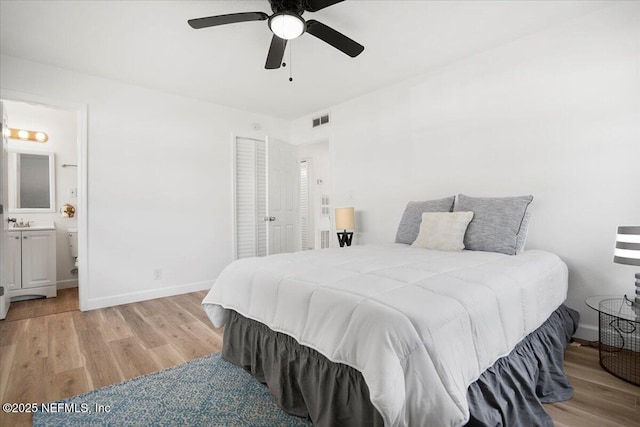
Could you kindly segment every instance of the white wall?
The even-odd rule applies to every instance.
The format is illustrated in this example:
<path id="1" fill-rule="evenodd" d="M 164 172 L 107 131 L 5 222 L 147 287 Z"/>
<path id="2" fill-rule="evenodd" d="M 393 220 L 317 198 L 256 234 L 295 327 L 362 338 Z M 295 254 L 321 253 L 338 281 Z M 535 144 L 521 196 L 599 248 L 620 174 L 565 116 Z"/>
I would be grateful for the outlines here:
<path id="1" fill-rule="evenodd" d="M 77 128 L 75 112 L 19 102 L 4 101 L 9 120 L 9 125 L 14 128 L 42 131 L 47 133 L 50 139 L 45 143 L 9 139 L 8 149 L 33 150 L 40 150 L 55 153 L 55 213 L 12 213 L 10 216 L 38 223 L 56 224 L 56 256 L 58 288 L 77 286 L 77 275 L 70 272 L 74 267 L 74 260 L 71 255 L 67 234 L 67 230 L 71 228 L 77 228 L 77 216 L 73 218 L 63 218 L 59 211 L 63 204 L 68 203 L 77 208 L 77 197 L 69 196 L 69 189 L 77 188 L 77 168 L 62 168 L 62 164 L 77 164 Z M 75 213 L 80 214 L 77 209 Z"/>
<path id="2" fill-rule="evenodd" d="M 268 135 L 288 140 L 288 123 L 269 117 L 82 74 L 2 55 L 0 59 L 0 87 L 5 91 L 16 91 L 88 106 L 88 264 L 88 284 L 81 283 L 87 294 L 87 309 L 208 288 L 224 266 L 232 261 L 232 133 L 257 139 Z M 155 268 L 162 268 L 162 280 L 154 280 Z M 254 122 L 261 125 L 261 131 L 254 130 Z"/>
<path id="3" fill-rule="evenodd" d="M 578 336 L 597 339 L 597 315 L 583 303 L 587 296 L 601 294 L 633 294 L 633 268 L 611 262 L 617 225 L 640 225 L 640 42 L 640 3 L 628 3 L 610 7 L 442 68 L 437 71 L 331 108 L 331 125 L 317 131 L 310 130 L 310 115 L 293 123 L 292 138 L 296 142 L 326 137 L 331 139 L 335 205 L 354 205 L 359 213 L 355 239 L 360 243 L 392 241 L 406 201 L 437 198 L 460 193 L 476 196 L 534 195 L 528 246 L 556 252 L 570 267 L 568 305 L 583 315 Z"/>

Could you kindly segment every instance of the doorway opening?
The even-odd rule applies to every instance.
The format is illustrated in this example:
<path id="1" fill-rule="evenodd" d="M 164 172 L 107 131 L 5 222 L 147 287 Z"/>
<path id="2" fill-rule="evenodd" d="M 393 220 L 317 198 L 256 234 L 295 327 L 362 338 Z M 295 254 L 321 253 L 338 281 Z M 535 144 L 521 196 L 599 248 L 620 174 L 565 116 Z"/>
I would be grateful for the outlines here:
<path id="1" fill-rule="evenodd" d="M 7 315 L 7 320 L 44 315 L 76 309 L 82 310 L 86 305 L 88 268 L 87 245 L 87 178 L 86 149 L 87 109 L 85 105 L 75 104 L 17 92 L 3 90 L 0 95 L 7 118 L 8 129 L 37 131 L 46 133 L 48 138 L 45 142 L 14 138 L 8 139 L 4 148 L 8 153 L 8 167 L 2 169 L 3 177 L 9 184 L 7 192 L 14 200 L 9 200 L 4 212 L 5 222 L 9 218 L 16 221 L 9 227 L 5 227 L 3 239 L 11 244 L 5 246 L 8 250 L 3 270 L 13 272 L 5 283 L 11 303 Z M 33 206 L 24 203 L 29 190 L 29 181 L 25 172 L 21 156 L 46 156 L 50 159 L 48 170 L 39 175 L 50 187 L 44 196 L 51 203 Z M 57 298 L 36 299 L 53 295 Z"/>
<path id="2" fill-rule="evenodd" d="M 323 249 L 330 247 L 331 219 L 331 176 L 329 146 L 328 140 L 315 143 L 300 145 L 299 150 L 300 184 L 299 211 L 301 250 Z"/>

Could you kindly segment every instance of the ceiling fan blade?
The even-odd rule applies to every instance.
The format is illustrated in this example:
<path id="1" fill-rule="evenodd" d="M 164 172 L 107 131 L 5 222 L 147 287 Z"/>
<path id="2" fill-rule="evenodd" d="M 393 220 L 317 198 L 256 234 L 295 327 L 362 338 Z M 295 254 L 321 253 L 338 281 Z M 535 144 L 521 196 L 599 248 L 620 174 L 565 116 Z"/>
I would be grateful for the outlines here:
<path id="1" fill-rule="evenodd" d="M 188 20 L 188 24 L 194 29 L 198 29 L 227 24 L 251 21 L 260 21 L 268 19 L 269 15 L 263 12 L 245 12 L 243 13 L 237 13 L 192 19 Z"/>
<path id="2" fill-rule="evenodd" d="M 265 66 L 265 69 L 276 69 L 280 68 L 284 54 L 287 42 L 287 40 L 278 37 L 274 35 L 272 39 L 267 58 Z"/>
<path id="3" fill-rule="evenodd" d="M 305 23 L 307 24 L 306 31 L 307 32 L 331 45 L 346 54 L 352 57 L 356 57 L 364 50 L 364 46 L 363 46 L 346 36 L 330 27 L 315 20 L 309 20 Z"/>
<path id="4" fill-rule="evenodd" d="M 306 0 L 305 5 L 305 10 L 311 12 L 315 12 L 345 0 Z"/>

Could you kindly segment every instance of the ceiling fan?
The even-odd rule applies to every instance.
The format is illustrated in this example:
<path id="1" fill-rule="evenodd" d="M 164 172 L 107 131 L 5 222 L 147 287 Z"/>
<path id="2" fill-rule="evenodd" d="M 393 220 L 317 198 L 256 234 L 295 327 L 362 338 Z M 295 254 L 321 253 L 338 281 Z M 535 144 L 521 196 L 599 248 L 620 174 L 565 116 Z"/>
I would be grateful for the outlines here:
<path id="1" fill-rule="evenodd" d="M 265 66 L 266 69 L 275 69 L 280 68 L 286 45 L 288 40 L 294 39 L 306 32 L 327 43 L 351 57 L 356 57 L 364 50 L 363 46 L 343 34 L 320 22 L 312 19 L 305 21 L 301 15 L 305 12 L 316 12 L 330 6 L 343 1 L 344 0 L 269 0 L 273 12 L 271 16 L 263 12 L 248 12 L 219 15 L 188 20 L 188 24 L 194 29 L 198 29 L 240 22 L 268 20 L 269 29 L 274 33 L 269 50 Z"/>

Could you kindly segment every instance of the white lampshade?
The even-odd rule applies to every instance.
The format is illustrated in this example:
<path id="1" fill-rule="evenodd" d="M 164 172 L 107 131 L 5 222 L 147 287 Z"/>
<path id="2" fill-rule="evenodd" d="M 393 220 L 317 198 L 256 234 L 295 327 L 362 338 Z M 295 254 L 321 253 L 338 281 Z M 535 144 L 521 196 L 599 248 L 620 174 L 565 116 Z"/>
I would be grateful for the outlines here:
<path id="1" fill-rule="evenodd" d="M 336 208 L 335 212 L 336 230 L 355 230 L 355 224 L 354 207 L 345 207 L 343 208 Z"/>
<path id="2" fill-rule="evenodd" d="M 269 27 L 276 36 L 282 39 L 289 40 L 297 38 L 304 33 L 305 23 L 301 17 L 297 15 L 285 12 L 281 12 L 271 17 L 269 21 Z"/>
<path id="3" fill-rule="evenodd" d="M 614 253 L 614 262 L 616 263 L 640 266 L 640 226 L 619 226 L 616 241 L 616 247 Z"/>

